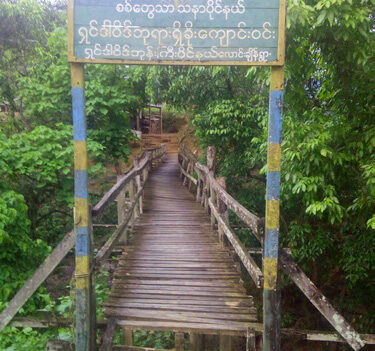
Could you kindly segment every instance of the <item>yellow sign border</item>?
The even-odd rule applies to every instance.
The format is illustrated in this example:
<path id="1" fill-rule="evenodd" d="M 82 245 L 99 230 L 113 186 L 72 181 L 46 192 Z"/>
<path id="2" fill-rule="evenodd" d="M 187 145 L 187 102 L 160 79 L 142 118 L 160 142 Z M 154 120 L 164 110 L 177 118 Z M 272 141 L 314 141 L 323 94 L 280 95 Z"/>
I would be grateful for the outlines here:
<path id="1" fill-rule="evenodd" d="M 283 66 L 285 62 L 285 43 L 286 21 L 286 0 L 279 0 L 279 14 L 278 47 L 277 60 L 273 61 L 265 62 L 230 61 L 197 61 L 175 60 L 167 60 L 149 61 L 133 60 L 111 59 L 86 59 L 76 58 L 74 55 L 74 0 L 68 0 L 68 61 L 72 63 L 86 63 L 109 64 L 141 65 L 164 65 L 187 66 Z"/>

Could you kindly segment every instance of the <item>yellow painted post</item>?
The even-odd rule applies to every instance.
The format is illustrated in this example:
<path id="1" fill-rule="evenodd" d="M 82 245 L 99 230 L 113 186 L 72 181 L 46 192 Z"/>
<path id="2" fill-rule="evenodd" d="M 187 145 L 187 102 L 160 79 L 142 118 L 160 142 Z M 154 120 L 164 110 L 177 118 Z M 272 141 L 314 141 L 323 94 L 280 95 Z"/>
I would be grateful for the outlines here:
<path id="1" fill-rule="evenodd" d="M 284 66 L 280 67 L 271 67 L 271 74 L 268 131 L 267 177 L 266 194 L 266 218 L 264 248 L 264 284 L 263 307 L 263 322 L 264 332 L 263 336 L 264 346 L 263 351 L 274 351 L 280 349 L 280 296 L 278 286 L 278 259 L 279 239 L 280 187 L 281 147 L 282 113 L 283 99 L 284 73 Z"/>
<path id="2" fill-rule="evenodd" d="M 76 258 L 75 262 L 76 266 L 75 270 L 76 286 L 76 351 L 87 351 L 95 349 L 95 326 L 94 319 L 92 315 L 94 298 L 92 290 L 92 254 L 91 225 L 88 194 L 87 148 L 86 131 L 85 103 L 84 94 L 84 69 L 83 64 L 71 63 L 72 100 L 74 141 L 74 191 L 75 195 L 74 216 L 74 226 L 76 238 Z"/>

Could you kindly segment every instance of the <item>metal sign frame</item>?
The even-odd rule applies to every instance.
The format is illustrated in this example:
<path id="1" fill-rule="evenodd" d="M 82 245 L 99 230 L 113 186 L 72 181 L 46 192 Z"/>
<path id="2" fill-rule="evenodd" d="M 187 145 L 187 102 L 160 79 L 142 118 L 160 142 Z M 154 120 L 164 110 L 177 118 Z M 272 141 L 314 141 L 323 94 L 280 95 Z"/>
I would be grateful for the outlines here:
<path id="1" fill-rule="evenodd" d="M 141 65 L 174 65 L 197 66 L 283 66 L 285 61 L 285 40 L 286 18 L 286 0 L 279 0 L 279 10 L 277 56 L 277 60 L 265 62 L 257 61 L 253 61 L 249 62 L 245 61 L 223 61 L 185 60 L 152 60 L 148 61 L 144 60 L 105 59 L 88 59 L 78 58 L 74 56 L 74 0 L 68 0 L 68 61 L 72 63 L 87 63 L 110 64 Z"/>

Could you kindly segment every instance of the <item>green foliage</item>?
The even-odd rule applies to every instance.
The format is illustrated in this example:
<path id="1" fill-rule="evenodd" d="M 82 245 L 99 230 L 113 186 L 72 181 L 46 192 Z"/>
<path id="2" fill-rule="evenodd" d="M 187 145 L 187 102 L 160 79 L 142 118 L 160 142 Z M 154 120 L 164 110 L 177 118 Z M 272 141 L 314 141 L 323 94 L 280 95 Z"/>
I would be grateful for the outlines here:
<path id="1" fill-rule="evenodd" d="M 49 340 L 55 338 L 59 332 L 55 329 L 51 329 L 46 331 L 34 330 L 31 328 L 22 328 L 20 329 L 12 327 L 7 327 L 0 334 L 0 349 L 3 351 L 42 351 L 46 349 L 46 345 Z"/>
<path id="2" fill-rule="evenodd" d="M 70 71 L 66 53 L 66 42 L 67 34 L 65 28 L 56 28 L 49 36 L 45 47 L 39 47 L 36 51 L 36 61 L 29 67 L 28 74 L 19 79 L 20 91 L 23 101 L 25 118 L 30 126 L 44 125 L 52 127 L 58 122 L 67 123 L 71 123 L 71 107 L 72 101 L 71 94 Z"/>
<path id="3" fill-rule="evenodd" d="M 200 66 L 194 67 L 175 67 L 150 67 L 148 73 L 148 78 L 146 87 L 149 94 L 153 96 L 153 100 L 157 102 L 165 102 L 179 109 L 184 108 L 188 109 L 195 108 L 200 108 L 210 102 L 232 99 L 239 96 L 248 96 L 249 89 L 255 90 L 257 86 L 252 77 L 246 77 L 246 69 L 242 67 L 217 67 L 209 68 Z"/>
<path id="4" fill-rule="evenodd" d="M 256 166 L 256 160 L 255 155 L 257 150 L 248 143 L 261 131 L 261 122 L 266 113 L 266 109 L 261 106 L 257 106 L 251 101 L 245 103 L 240 100 L 222 100 L 213 103 L 205 105 L 200 113 L 194 116 L 193 123 L 196 128 L 196 133 L 203 146 L 213 145 L 217 147 L 218 161 L 225 160 L 225 162 L 219 162 L 220 168 L 220 173 L 229 177 L 235 177 L 248 176 L 250 171 Z"/>
<path id="5" fill-rule="evenodd" d="M 288 243 L 293 252 L 293 256 L 302 262 L 307 261 L 315 261 L 324 253 L 328 250 L 333 248 L 333 241 L 329 231 L 320 230 L 318 231 L 313 231 L 311 225 L 307 224 L 299 224 L 296 222 L 292 222 L 290 225 L 288 235 Z"/>
<path id="6" fill-rule="evenodd" d="M 339 303 L 361 330 L 368 331 L 374 319 L 366 308 L 375 297 L 374 287 L 370 282 L 375 270 L 375 214 L 375 189 L 374 48 L 374 32 L 373 0 L 288 0 L 287 61 L 283 136 L 281 236 L 283 245 L 291 247 L 295 258 L 314 279 L 334 296 L 340 296 Z M 18 113 L 0 136 L 0 247 L 1 251 L 0 282 L 0 309 L 47 253 L 49 249 L 70 226 L 73 188 L 70 73 L 66 58 L 66 30 L 61 28 L 65 18 L 56 9 L 60 4 L 32 0 L 0 1 L 0 99 L 10 102 L 12 111 Z M 117 163 L 129 155 L 130 126 L 138 108 L 146 103 L 146 92 L 157 102 L 166 102 L 177 109 L 185 108 L 194 114 L 192 121 L 203 147 L 214 144 L 218 151 L 218 175 L 226 176 L 230 193 L 254 213 L 263 216 L 267 137 L 267 104 L 269 68 L 219 67 L 124 67 L 86 65 L 86 88 L 90 157 Z M 48 334 L 8 328 L 0 337 L 0 348 L 36 350 L 43 345 Z M 42 307 L 65 315 L 70 314 L 75 302 L 64 296 L 56 307 L 44 290 L 40 290 L 25 309 L 30 312 Z M 140 346 L 173 347 L 173 334 L 136 332 L 135 341 Z M 239 230 L 240 239 L 249 246 L 255 246 L 248 230 Z M 98 298 L 104 298 L 106 291 L 105 277 L 97 282 Z M 293 313 L 285 317 L 285 323 L 290 324 L 297 318 Z M 232 214 L 230 218 L 234 225 L 238 224 Z M 367 313 L 358 315 L 358 309 Z M 56 127 L 57 121 L 65 124 Z"/>
<path id="7" fill-rule="evenodd" d="M 85 67 L 85 80 L 86 111 L 90 132 L 90 136 L 105 147 L 104 152 L 106 161 L 113 162 L 125 161 L 130 151 L 129 143 L 133 138 L 131 131 L 130 118 L 136 116 L 138 108 L 146 101 L 145 94 L 145 83 L 146 77 L 144 68 L 93 65 Z M 67 34 L 65 29 L 58 28 L 50 34 L 46 47 L 39 50 L 37 63 L 30 68 L 28 75 L 20 80 L 22 88 L 21 90 L 25 107 L 25 115 L 30 120 L 30 124 L 35 126 L 41 124 L 53 127 L 57 120 L 66 124 L 71 123 L 71 102 L 70 71 L 66 55 L 66 48 Z"/>
<path id="8" fill-rule="evenodd" d="M 49 252 L 49 244 L 54 246 L 64 233 L 72 227 L 71 214 L 73 202 L 73 153 L 72 126 L 57 125 L 55 130 L 41 125 L 30 132 L 14 134 L 8 138 L 0 132 L 0 219 L 0 310 L 4 307 L 9 300 L 43 260 Z M 40 289 L 29 302 L 25 308 L 29 313 L 50 303 L 49 298 L 44 289 Z M 89 153 L 93 158 L 101 154 L 102 146 L 90 140 L 88 144 Z M 101 165 L 98 164 L 89 171 L 96 172 Z"/>
<path id="9" fill-rule="evenodd" d="M 175 133 L 179 132 L 182 128 L 182 127 L 186 125 L 189 119 L 189 113 L 184 110 L 171 107 L 167 105 L 163 105 L 162 113 L 163 123 L 162 121 L 163 127 L 163 132 L 166 133 Z"/>
<path id="10" fill-rule="evenodd" d="M 173 348 L 175 344 L 174 333 L 170 332 L 161 332 L 141 330 L 137 330 L 133 332 L 134 344 L 135 346 L 144 347 L 150 347 L 160 349 L 169 349 Z"/>
<path id="11" fill-rule="evenodd" d="M 102 304 L 107 301 L 110 291 L 109 276 L 109 272 L 104 270 L 96 273 L 95 278 L 95 293 L 97 312 L 96 310 L 97 319 L 101 319 L 104 317 L 104 313 L 103 309 Z"/>
<path id="12" fill-rule="evenodd" d="M 93 130 L 90 131 L 90 136 L 105 146 L 105 153 L 108 161 L 116 164 L 120 161 L 126 161 L 130 151 L 129 142 L 135 138 L 131 132 L 130 117 L 137 115 L 137 109 L 140 105 L 140 96 L 136 95 L 133 89 L 137 86 L 138 78 L 133 79 L 129 77 L 130 69 L 116 66 L 94 66 L 87 72 L 86 92 L 87 102 L 86 106 L 89 125 Z"/>
<path id="13" fill-rule="evenodd" d="M 7 300 L 23 285 L 24 281 L 36 267 L 49 251 L 49 248 L 45 242 L 39 239 L 33 241 L 28 235 L 30 228 L 30 222 L 27 216 L 27 208 L 23 196 L 11 190 L 0 190 L 0 288 L 0 311 L 4 308 Z M 29 304 L 25 308 L 27 312 L 35 311 L 35 306 L 43 302 L 44 296 L 40 293 L 38 296 L 34 296 Z"/>
<path id="14" fill-rule="evenodd" d="M 73 203 L 73 144 L 72 127 L 60 124 L 53 129 L 44 126 L 40 126 L 31 131 L 12 135 L 8 138 L 0 132 L 0 175 L 2 179 L 0 183 L 0 189 L 10 188 L 24 196 L 28 209 L 28 217 L 31 223 L 29 236 L 34 239 L 41 238 L 51 242 L 57 240 L 53 237 L 57 232 L 61 236 L 68 228 L 66 224 L 66 218 L 71 216 L 71 210 Z M 103 147 L 99 144 L 90 140 L 88 144 L 89 155 L 93 158 L 101 155 Z M 90 168 L 90 172 L 96 172 L 100 167 L 100 163 Z M 57 213 L 58 217 L 52 216 Z"/>
<path id="15" fill-rule="evenodd" d="M 19 100 L 17 103 L 14 98 L 20 98 L 20 90 L 18 79 L 29 74 L 30 65 L 36 62 L 33 60 L 38 58 L 36 54 L 46 44 L 48 35 L 56 25 L 63 25 L 65 19 L 58 11 L 64 6 L 58 1 L 50 2 L 46 1 L 22 0 L 12 1 L 6 0 L 0 2 L 0 79 L 0 101 L 8 101 L 11 113 L 18 112 L 22 123 L 27 123 L 23 115 L 23 107 Z M 19 124 L 20 120 L 12 119 L 15 125 Z"/>

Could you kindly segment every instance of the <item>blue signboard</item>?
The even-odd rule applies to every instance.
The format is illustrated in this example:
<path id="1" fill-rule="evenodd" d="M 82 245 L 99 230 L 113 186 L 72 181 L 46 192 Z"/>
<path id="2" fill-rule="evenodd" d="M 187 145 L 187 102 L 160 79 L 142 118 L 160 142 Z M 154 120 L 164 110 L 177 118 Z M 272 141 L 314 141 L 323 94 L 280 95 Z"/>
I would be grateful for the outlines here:
<path id="1" fill-rule="evenodd" d="M 133 64 L 226 65 L 282 65 L 284 60 L 285 4 L 285 0 L 70 0 L 69 9 L 69 61 L 74 62 L 120 63 Z"/>

